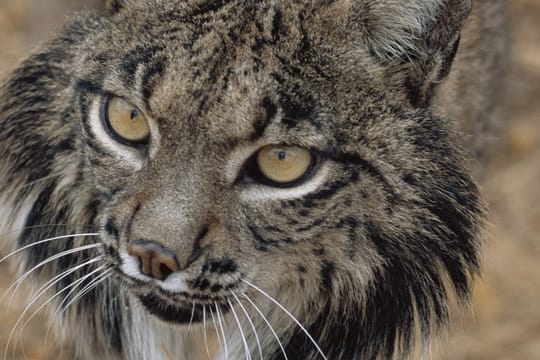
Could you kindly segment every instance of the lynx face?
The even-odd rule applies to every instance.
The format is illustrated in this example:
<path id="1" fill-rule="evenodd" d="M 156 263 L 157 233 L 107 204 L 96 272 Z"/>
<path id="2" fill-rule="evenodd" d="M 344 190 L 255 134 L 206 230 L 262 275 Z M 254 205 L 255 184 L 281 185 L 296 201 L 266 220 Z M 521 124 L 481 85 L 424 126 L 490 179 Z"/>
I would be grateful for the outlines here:
<path id="1" fill-rule="evenodd" d="M 3 99 L 0 122 L 8 131 L 1 142 L 15 150 L 2 166 L 13 174 L 24 174 L 26 180 L 56 172 L 55 178 L 26 189 L 30 205 L 25 226 L 67 221 L 69 233 L 85 224 L 99 230 L 98 238 L 82 240 L 99 244 L 99 264 L 115 274 L 79 305 L 79 313 L 98 307 L 102 323 L 92 325 L 106 352 L 133 354 L 130 332 L 145 325 L 133 321 L 139 311 L 152 314 L 151 321 L 168 323 L 172 338 L 189 323 L 208 325 L 211 318 L 234 358 L 243 357 L 243 349 L 269 357 L 349 359 L 408 354 L 417 328 L 425 335 L 448 320 L 447 300 L 451 292 L 464 301 L 469 294 L 470 278 L 478 269 L 478 239 L 483 216 L 477 188 L 470 176 L 452 123 L 431 106 L 439 84 L 447 77 L 458 48 L 460 30 L 470 10 L 469 1 L 411 1 L 402 5 L 387 1 L 285 2 L 217 1 L 132 1 L 109 1 L 109 16 L 84 15 L 66 28 L 65 33 L 44 52 L 35 56 L 6 83 L 3 95 L 26 91 L 22 101 L 35 107 L 54 103 L 37 119 L 17 108 L 17 104 Z M 24 120 L 34 136 L 44 127 L 48 141 L 30 148 L 24 137 L 15 138 L 8 130 Z M 41 65 L 47 78 L 23 91 L 24 76 Z M 19 162 L 28 151 L 48 162 L 46 168 L 36 163 L 32 171 Z M 43 239 L 43 232 L 26 230 L 17 241 L 18 247 Z M 25 262 L 28 267 L 59 251 L 47 244 L 39 254 Z M 227 334 L 216 324 L 215 316 L 231 326 Z M 53 93 L 43 105 L 35 93 Z M 54 274 L 65 270 L 62 264 L 49 265 Z M 83 259 L 98 256 L 90 251 Z"/>

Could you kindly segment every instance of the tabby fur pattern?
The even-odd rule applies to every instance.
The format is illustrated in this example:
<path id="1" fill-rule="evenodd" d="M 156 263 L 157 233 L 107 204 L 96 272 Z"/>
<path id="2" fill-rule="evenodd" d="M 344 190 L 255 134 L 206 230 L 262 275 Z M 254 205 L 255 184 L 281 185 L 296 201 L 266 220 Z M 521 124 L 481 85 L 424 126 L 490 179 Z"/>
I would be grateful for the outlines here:
<path id="1" fill-rule="evenodd" d="M 78 284 L 79 290 L 106 271 L 109 276 L 59 316 L 50 316 L 62 338 L 72 341 L 80 359 L 168 359 L 192 359 L 204 331 L 222 333 L 211 317 L 221 315 L 227 347 L 217 351 L 216 359 L 243 359 L 247 348 L 252 357 L 279 360 L 285 357 L 268 324 L 272 325 L 288 359 L 323 359 L 319 350 L 295 321 L 252 285 L 266 292 L 299 320 L 329 360 L 404 358 L 418 356 L 448 323 L 450 303 L 468 304 L 473 280 L 480 268 L 480 241 L 486 215 L 469 159 L 484 149 L 505 56 L 503 0 L 258 0 L 107 0 L 107 13 L 84 11 L 67 24 L 57 37 L 23 63 L 4 81 L 0 91 L 0 241 L 14 250 L 29 246 L 11 258 L 20 275 L 56 254 L 83 245 L 100 244 L 56 259 L 33 271 L 30 282 L 41 285 L 74 266 L 100 256 L 99 260 L 61 278 L 52 289 L 51 295 L 96 270 Z M 265 144 L 293 144 L 314 150 L 321 160 L 315 175 L 297 187 L 285 189 L 237 182 L 244 161 Z M 114 142 L 101 128 L 100 109 L 108 96 L 119 96 L 138 106 L 154 124 L 151 146 L 135 150 Z M 140 237 L 165 243 L 186 267 L 165 282 L 142 277 L 126 252 L 127 243 Z M 49 306 L 52 315 L 67 300 L 78 292 L 63 291 Z M 153 311 L 184 319 L 182 324 L 160 320 Z M 58 236 L 95 232 L 100 236 L 77 236 L 37 243 Z M 267 323 L 243 294 L 258 306 Z M 241 304 L 249 314 L 258 337 L 253 330 Z"/>

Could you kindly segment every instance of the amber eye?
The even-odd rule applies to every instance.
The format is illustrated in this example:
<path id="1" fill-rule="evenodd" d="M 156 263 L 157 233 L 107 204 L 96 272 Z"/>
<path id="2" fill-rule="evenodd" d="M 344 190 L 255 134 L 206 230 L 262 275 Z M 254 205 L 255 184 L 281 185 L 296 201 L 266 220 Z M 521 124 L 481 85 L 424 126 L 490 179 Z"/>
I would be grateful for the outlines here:
<path id="1" fill-rule="evenodd" d="M 289 187 L 294 186 L 308 175 L 313 167 L 315 160 L 314 155 L 308 150 L 301 147 L 277 145 L 270 145 L 262 148 L 255 156 L 256 168 L 258 176 L 258 180 L 268 185 L 280 187 Z"/>
<path id="2" fill-rule="evenodd" d="M 147 144 L 150 136 L 150 129 L 147 119 L 139 109 L 123 99 L 116 97 L 107 100 L 105 112 L 105 121 L 108 129 L 116 139 L 129 145 L 143 144 Z"/>

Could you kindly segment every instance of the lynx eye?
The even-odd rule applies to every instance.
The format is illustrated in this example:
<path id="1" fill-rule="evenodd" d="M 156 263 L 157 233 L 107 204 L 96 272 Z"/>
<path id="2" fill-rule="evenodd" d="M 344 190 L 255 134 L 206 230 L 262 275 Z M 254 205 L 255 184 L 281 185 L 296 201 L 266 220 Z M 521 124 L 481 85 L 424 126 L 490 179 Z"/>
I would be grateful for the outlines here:
<path id="1" fill-rule="evenodd" d="M 150 128 L 147 120 L 143 113 L 138 108 L 126 101 L 117 97 L 113 97 L 107 101 L 104 115 L 105 119 L 106 127 L 116 140 L 130 145 L 147 144 L 150 136 Z"/>
<path id="2" fill-rule="evenodd" d="M 255 169 L 253 178 L 267 185 L 279 187 L 291 187 L 296 185 L 310 174 L 315 162 L 315 156 L 308 150 L 302 147 L 278 145 L 268 145 L 259 150 L 256 154 L 253 160 Z"/>

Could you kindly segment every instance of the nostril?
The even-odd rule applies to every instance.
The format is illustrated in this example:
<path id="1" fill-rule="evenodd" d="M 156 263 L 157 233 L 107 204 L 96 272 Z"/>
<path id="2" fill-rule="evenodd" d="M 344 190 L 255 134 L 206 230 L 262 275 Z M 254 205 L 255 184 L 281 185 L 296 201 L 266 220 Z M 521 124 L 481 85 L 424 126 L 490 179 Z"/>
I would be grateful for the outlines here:
<path id="1" fill-rule="evenodd" d="M 165 279 L 175 271 L 173 270 L 166 265 L 165 264 L 161 264 L 160 267 L 160 272 L 162 275 L 163 279 Z"/>
<path id="2" fill-rule="evenodd" d="M 178 263 L 174 254 L 169 250 L 158 243 L 153 241 L 141 240 L 134 240 L 128 247 L 128 254 L 140 258 L 141 272 L 146 275 L 159 280 L 164 280 L 172 273 L 179 270 Z"/>

